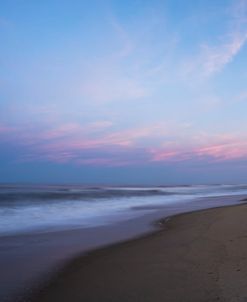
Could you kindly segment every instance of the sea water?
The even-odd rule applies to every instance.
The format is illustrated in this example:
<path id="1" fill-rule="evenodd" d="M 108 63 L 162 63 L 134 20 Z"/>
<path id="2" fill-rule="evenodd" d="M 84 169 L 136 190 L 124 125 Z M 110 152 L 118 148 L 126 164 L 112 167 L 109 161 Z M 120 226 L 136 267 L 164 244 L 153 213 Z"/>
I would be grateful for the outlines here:
<path id="1" fill-rule="evenodd" d="M 182 186 L 136 187 L 132 186 L 126 187 L 97 186 L 69 185 L 2 185 L 0 187 L 0 235 L 11 235 L 24 233 L 62 230 L 76 228 L 85 228 L 106 225 L 131 219 L 148 213 L 154 211 L 159 207 L 185 206 L 194 200 L 198 200 L 202 197 L 207 197 L 237 195 L 242 195 L 247 194 L 247 185 L 200 185 Z"/>

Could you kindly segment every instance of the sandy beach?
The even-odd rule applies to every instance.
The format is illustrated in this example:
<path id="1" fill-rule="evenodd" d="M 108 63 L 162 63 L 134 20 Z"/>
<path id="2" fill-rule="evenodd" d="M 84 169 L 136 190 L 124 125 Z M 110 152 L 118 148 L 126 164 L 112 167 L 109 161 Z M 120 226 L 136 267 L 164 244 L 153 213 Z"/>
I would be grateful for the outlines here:
<path id="1" fill-rule="evenodd" d="M 247 209 L 247 205 L 240 205 L 221 208 L 212 209 L 186 214 L 178 215 L 165 222 L 160 230 L 145 237 L 118 244 L 89 253 L 72 261 L 49 282 L 25 301 L 39 302 L 68 301 L 108 301 L 189 301 L 247 301 Z"/>

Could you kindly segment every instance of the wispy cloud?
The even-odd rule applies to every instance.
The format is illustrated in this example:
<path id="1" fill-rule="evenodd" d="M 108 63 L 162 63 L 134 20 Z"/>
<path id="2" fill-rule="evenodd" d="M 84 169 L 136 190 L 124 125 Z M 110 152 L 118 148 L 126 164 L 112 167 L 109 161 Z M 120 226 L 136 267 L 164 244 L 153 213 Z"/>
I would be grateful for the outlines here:
<path id="1" fill-rule="evenodd" d="M 230 63 L 239 52 L 246 42 L 247 38 L 247 31 L 243 33 L 241 32 L 236 32 L 231 34 L 227 37 L 223 39 L 222 43 L 216 46 L 202 45 L 202 52 L 200 56 L 200 60 L 202 61 L 203 74 L 206 76 L 209 76 L 222 70 L 226 65 Z"/>
<path id="2" fill-rule="evenodd" d="M 126 30 L 120 23 L 116 18 L 116 17 L 112 15 L 110 19 L 110 23 L 112 26 L 116 34 L 118 40 L 119 38 L 121 45 L 121 46 L 120 50 L 115 54 L 114 53 L 114 57 L 123 58 L 129 56 L 133 51 L 135 47 L 133 42 Z"/>
<path id="3" fill-rule="evenodd" d="M 208 42 L 201 43 L 199 49 L 199 53 L 189 60 L 184 64 L 183 69 L 184 74 L 195 74 L 196 76 L 209 77 L 222 71 L 224 67 L 231 63 L 245 45 L 247 40 L 247 31 L 246 27 L 247 19 L 247 4 L 246 0 L 235 1 L 233 7 L 228 7 L 229 13 L 229 19 L 227 20 L 228 24 L 227 28 L 224 33 L 221 33 L 216 41 L 210 43 Z"/>
<path id="4" fill-rule="evenodd" d="M 245 44 L 247 40 L 247 29 L 245 32 L 241 31 L 232 32 L 220 38 L 218 44 L 214 45 L 210 45 L 206 43 L 201 45 L 199 54 L 186 62 L 183 66 L 182 73 L 187 76 L 190 75 L 200 76 L 201 77 L 206 78 L 218 73 L 223 70 L 226 65 L 232 62 L 236 55 L 238 54 Z"/>
<path id="5" fill-rule="evenodd" d="M 202 161 L 206 160 L 212 163 L 222 161 L 222 162 L 226 161 L 237 160 L 247 158 L 247 144 L 244 138 L 239 137 L 235 136 L 224 135 L 220 135 L 216 136 L 212 135 L 210 136 L 204 137 L 201 141 L 197 139 L 189 146 L 183 146 L 179 145 L 170 147 L 170 146 L 155 149 L 151 149 L 150 152 L 152 155 L 152 161 L 157 162 L 175 162 L 199 160 Z"/>
<path id="6" fill-rule="evenodd" d="M 21 155 L 19 159 L 22 161 L 46 161 L 60 163 L 73 163 L 81 165 L 93 165 L 120 166 L 138 164 L 150 164 L 157 163 L 164 164 L 178 162 L 189 162 L 195 160 L 202 161 L 206 160 L 210 162 L 235 160 L 247 158 L 247 145 L 245 136 L 241 135 L 237 135 L 221 134 L 217 135 L 197 132 L 191 133 L 186 130 L 179 125 L 171 127 L 169 124 L 162 123 L 158 123 L 143 127 L 108 131 L 113 125 L 107 121 L 97 121 L 99 122 L 90 123 L 83 126 L 78 124 L 65 124 L 49 130 L 33 129 L 31 132 L 30 129 L 11 128 L 3 126 L 0 127 L 0 135 L 4 136 L 8 135 L 8 139 L 11 143 L 15 142 L 19 149 L 25 148 L 25 152 L 20 152 Z"/>
<path id="7" fill-rule="evenodd" d="M 128 76 L 124 74 L 118 66 L 116 67 L 108 65 L 104 67 L 97 66 L 90 68 L 87 78 L 83 82 L 81 86 L 81 91 L 82 95 L 89 100 L 99 102 L 123 101 L 134 100 L 144 98 L 149 95 L 149 92 L 142 82 L 142 80 L 137 76 L 132 74 Z"/>

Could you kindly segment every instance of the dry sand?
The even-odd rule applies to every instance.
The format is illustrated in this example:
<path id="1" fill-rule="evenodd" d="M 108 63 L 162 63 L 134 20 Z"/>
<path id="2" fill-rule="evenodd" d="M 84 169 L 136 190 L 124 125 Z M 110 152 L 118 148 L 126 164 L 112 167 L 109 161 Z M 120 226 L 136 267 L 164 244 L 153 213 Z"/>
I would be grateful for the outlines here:
<path id="1" fill-rule="evenodd" d="M 95 251 L 73 261 L 51 280 L 51 282 L 31 298 L 24 301 L 47 302 L 126 302 L 147 302 L 174 302 L 227 301 L 232 302 L 247 301 L 247 205 L 240 205 L 231 207 L 219 208 L 175 216 L 164 224 L 164 229 L 148 236 Z"/>

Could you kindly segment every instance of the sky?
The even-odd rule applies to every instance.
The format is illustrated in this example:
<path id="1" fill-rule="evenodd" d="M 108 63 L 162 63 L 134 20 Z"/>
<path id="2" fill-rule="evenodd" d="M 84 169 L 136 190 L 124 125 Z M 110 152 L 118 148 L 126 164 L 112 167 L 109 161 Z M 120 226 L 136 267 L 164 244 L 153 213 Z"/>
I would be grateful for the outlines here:
<path id="1" fill-rule="evenodd" d="M 187 184 L 210 183 L 247 183 L 247 0 L 90 0 L 27 0 L 0 0 L 0 182 L 19 182 L 129 184 Z"/>

